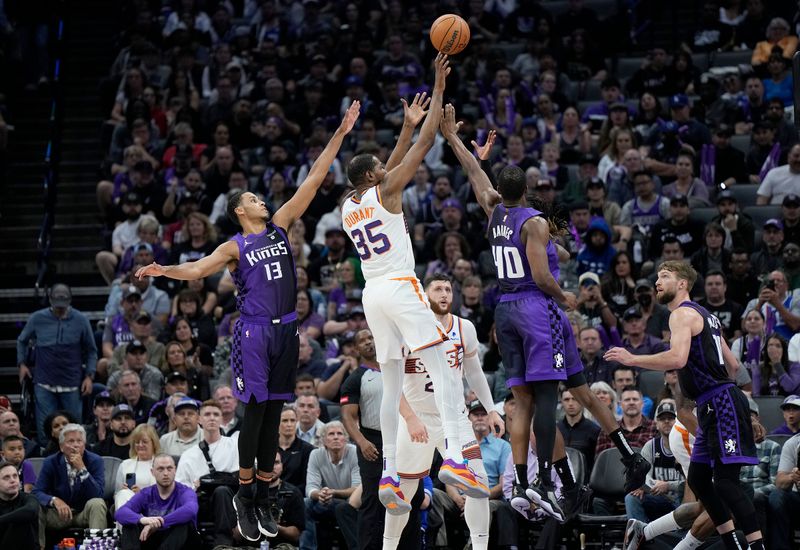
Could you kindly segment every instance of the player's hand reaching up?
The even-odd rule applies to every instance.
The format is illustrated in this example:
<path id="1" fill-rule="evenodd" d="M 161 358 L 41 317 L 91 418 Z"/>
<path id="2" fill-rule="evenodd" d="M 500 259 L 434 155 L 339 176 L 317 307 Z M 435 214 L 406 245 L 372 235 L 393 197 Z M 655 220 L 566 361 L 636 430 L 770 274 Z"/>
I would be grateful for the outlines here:
<path id="1" fill-rule="evenodd" d="M 496 130 L 490 130 L 485 143 L 480 147 L 475 140 L 472 140 L 471 143 L 475 151 L 476 156 L 482 161 L 488 160 L 491 154 L 492 148 L 496 138 Z"/>
<path id="2" fill-rule="evenodd" d="M 147 276 L 163 276 L 165 272 L 164 267 L 154 262 L 150 264 L 142 267 L 137 270 L 135 274 L 135 277 L 140 280 Z"/>
<path id="3" fill-rule="evenodd" d="M 456 137 L 462 123 L 455 120 L 455 110 L 452 104 L 448 103 L 443 110 L 443 115 L 440 122 L 440 130 L 443 136 L 447 139 Z"/>
<path id="4" fill-rule="evenodd" d="M 505 425 L 503 420 L 499 413 L 495 410 L 492 410 L 488 415 L 488 419 L 489 423 L 493 430 L 495 437 L 500 438 L 505 434 Z"/>
<path id="5" fill-rule="evenodd" d="M 347 110 L 338 129 L 347 134 L 352 130 L 360 114 L 361 105 L 360 101 L 356 100 L 355 99 Z"/>
<path id="6" fill-rule="evenodd" d="M 449 59 L 447 55 L 442 53 L 438 53 L 434 61 L 435 75 L 434 92 L 443 92 L 447 75 L 449 75 L 451 69 L 449 66 Z"/>
<path id="7" fill-rule="evenodd" d="M 413 128 L 417 126 L 427 113 L 427 108 L 431 101 L 431 99 L 425 91 L 421 93 L 417 93 L 410 105 L 408 103 L 405 98 L 401 98 L 404 111 L 404 124 L 405 124 Z"/>

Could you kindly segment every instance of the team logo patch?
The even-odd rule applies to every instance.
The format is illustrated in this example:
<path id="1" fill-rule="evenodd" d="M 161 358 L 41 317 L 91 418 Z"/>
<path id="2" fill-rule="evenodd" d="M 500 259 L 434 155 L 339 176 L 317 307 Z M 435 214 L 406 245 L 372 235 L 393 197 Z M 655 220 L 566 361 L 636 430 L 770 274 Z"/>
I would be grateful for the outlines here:
<path id="1" fill-rule="evenodd" d="M 564 368 L 564 358 L 563 354 L 559 352 L 555 354 L 553 358 L 554 362 L 554 367 L 556 370 L 560 370 Z"/>
<path id="2" fill-rule="evenodd" d="M 726 453 L 729 454 L 735 454 L 736 452 L 736 443 L 734 439 L 728 438 L 730 439 L 725 440 L 724 444 Z"/>
<path id="3" fill-rule="evenodd" d="M 248 338 L 250 337 L 250 333 L 249 329 L 245 331 L 245 337 Z"/>
<path id="4" fill-rule="evenodd" d="M 245 384 L 243 379 L 240 375 L 236 377 L 236 382 L 237 388 L 240 392 L 244 391 Z"/>

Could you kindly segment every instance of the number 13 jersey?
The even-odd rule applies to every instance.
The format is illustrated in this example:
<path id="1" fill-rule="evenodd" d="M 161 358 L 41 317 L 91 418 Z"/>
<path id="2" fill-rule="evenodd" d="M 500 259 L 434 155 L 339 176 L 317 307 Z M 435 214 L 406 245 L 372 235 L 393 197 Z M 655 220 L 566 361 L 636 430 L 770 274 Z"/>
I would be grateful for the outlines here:
<path id="1" fill-rule="evenodd" d="M 526 247 L 521 238 L 522 227 L 530 218 L 542 215 L 540 211 L 527 207 L 507 207 L 501 203 L 496 206 L 492 213 L 487 231 L 498 276 L 499 287 L 503 294 L 511 294 L 529 291 L 540 291 L 533 279 L 529 263 L 527 258 Z M 552 241 L 548 241 L 546 250 L 548 258 L 549 269 L 556 281 L 559 281 L 559 268 L 557 251 Z"/>
<path id="2" fill-rule="evenodd" d="M 361 267 L 365 280 L 392 275 L 414 275 L 415 263 L 412 246 L 407 224 L 403 215 L 389 212 L 382 204 L 379 186 L 370 187 L 358 200 L 355 196 L 346 199 L 342 206 L 343 228 L 352 241 L 361 260 Z"/>

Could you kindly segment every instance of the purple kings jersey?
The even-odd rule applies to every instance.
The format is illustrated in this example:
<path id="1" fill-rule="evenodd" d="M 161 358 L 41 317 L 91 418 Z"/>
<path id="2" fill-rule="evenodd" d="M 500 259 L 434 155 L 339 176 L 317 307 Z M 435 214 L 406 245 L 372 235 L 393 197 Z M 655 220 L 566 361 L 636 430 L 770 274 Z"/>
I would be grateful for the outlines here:
<path id="1" fill-rule="evenodd" d="M 496 269 L 500 289 L 504 295 L 528 291 L 539 290 L 533 279 L 526 253 L 526 247 L 520 236 L 523 224 L 530 218 L 541 215 L 540 211 L 527 207 L 507 207 L 500 203 L 495 207 L 488 224 L 488 237 L 491 247 Z M 546 249 L 550 272 L 558 282 L 559 274 L 558 256 L 555 245 L 549 240 Z"/>
<path id="2" fill-rule="evenodd" d="M 233 237 L 239 247 L 239 260 L 237 268 L 230 273 L 237 288 L 237 308 L 243 316 L 274 319 L 295 311 L 296 303 L 296 275 L 294 262 L 286 233 L 280 228 L 268 222 L 265 230 L 261 233 L 244 236 L 238 233 Z"/>
<path id="3" fill-rule="evenodd" d="M 701 306 L 691 301 L 682 302 L 679 307 L 688 307 L 695 310 L 702 316 L 704 324 L 701 333 L 692 337 L 689 354 L 686 366 L 678 371 L 679 381 L 683 393 L 689 398 L 695 400 L 701 395 L 719 386 L 732 383 L 724 363 L 721 344 L 721 334 L 722 326 L 720 321 Z"/>

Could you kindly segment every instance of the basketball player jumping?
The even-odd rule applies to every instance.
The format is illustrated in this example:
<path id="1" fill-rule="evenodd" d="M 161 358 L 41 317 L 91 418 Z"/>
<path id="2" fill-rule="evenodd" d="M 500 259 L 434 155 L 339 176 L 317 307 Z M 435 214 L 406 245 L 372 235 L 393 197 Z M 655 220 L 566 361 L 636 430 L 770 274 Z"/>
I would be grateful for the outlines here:
<path id="1" fill-rule="evenodd" d="M 347 111 L 340 125 L 296 192 L 271 218 L 264 201 L 251 192 L 236 193 L 229 198 L 227 215 L 244 229 L 203 259 L 178 265 L 162 266 L 155 263 L 137 270 L 136 277 L 161 276 L 182 280 L 196 280 L 218 272 L 227 266 L 237 288 L 237 308 L 241 314 L 233 331 L 231 358 L 234 395 L 245 404 L 245 413 L 239 439 L 239 489 L 233 500 L 240 532 L 245 539 L 256 542 L 261 535 L 276 537 L 278 529 L 268 504 L 269 488 L 278 442 L 278 430 L 283 403 L 293 395 L 299 350 L 297 329 L 295 268 L 287 231 L 306 210 L 334 160 L 344 138 L 352 129 L 359 115 L 360 103 L 356 100 Z M 254 477 L 254 461 L 258 458 L 258 471 Z"/>
<path id="2" fill-rule="evenodd" d="M 670 350 L 654 355 L 633 355 L 622 348 L 612 348 L 603 356 L 606 360 L 662 371 L 679 369 L 679 384 L 684 397 L 696 401 L 698 425 L 687 477 L 688 484 L 705 508 L 727 549 L 742 549 L 735 535 L 731 512 L 744 532 L 750 549 L 762 550 L 763 543 L 753 504 L 740 485 L 739 474 L 743 464 L 758 464 L 747 398 L 732 380 L 738 363 L 721 335 L 721 321 L 690 299 L 689 292 L 698 275 L 690 265 L 677 261 L 666 261 L 659 266 L 656 286 L 657 300 L 671 309 L 670 321 Z"/>
<path id="3" fill-rule="evenodd" d="M 402 209 L 402 192 L 432 145 L 439 125 L 446 76 L 450 72 L 447 56 L 439 53 L 435 61 L 435 79 L 429 111 L 415 143 L 406 152 L 395 150 L 385 166 L 374 155 L 364 154 L 355 156 L 348 165 L 348 177 L 356 191 L 342 203 L 343 226 L 358 251 L 366 283 L 363 295 L 363 305 L 366 317 L 374 336 L 378 362 L 381 366 L 383 386 L 380 420 L 383 436 L 383 474 L 379 488 L 379 498 L 390 512 L 402 513 L 410 509 L 400 490 L 395 459 L 400 399 L 402 388 L 404 352 L 415 352 L 424 362 L 432 378 L 435 398 L 443 419 L 446 453 L 439 477 L 443 482 L 459 486 L 468 494 L 478 497 L 488 495 L 488 490 L 463 463 L 458 434 L 458 415 L 464 406 L 461 389 L 448 384 L 446 335 L 429 307 L 415 273 L 415 263 L 411 242 Z M 404 140 L 410 140 L 410 130 Z"/>
<path id="4" fill-rule="evenodd" d="M 562 448 L 564 443 L 559 431 L 554 429 L 559 382 L 564 381 L 574 397 L 594 415 L 620 451 L 626 467 L 626 491 L 641 487 L 650 464 L 630 447 L 613 415 L 588 388 L 569 321 L 557 304 L 575 308 L 575 295 L 562 290 L 557 283 L 559 272 L 557 248 L 550 238 L 550 224 L 537 209 L 527 208 L 525 174 L 517 167 L 507 167 L 499 174 L 497 192 L 476 160 L 459 138 L 454 108 L 447 104 L 441 129 L 466 173 L 479 203 L 489 218 L 488 234 L 494 257 L 502 296 L 495 314 L 496 328 L 510 387 L 517 401 L 516 416 L 510 430 L 516 478 L 511 505 L 527 518 L 532 502 L 562 522 L 572 513 L 573 503 L 579 500 L 580 487 L 575 486 L 566 453 L 552 461 L 555 446 Z M 530 488 L 527 476 L 527 451 L 532 417 L 539 462 L 538 483 Z M 551 467 L 555 467 L 567 490 L 566 513 L 558 503 L 551 480 Z"/>
<path id="5" fill-rule="evenodd" d="M 406 358 L 397 442 L 397 466 L 401 490 L 408 500 L 415 494 L 420 479 L 428 475 L 436 448 L 444 457 L 445 449 L 441 418 L 437 409 L 430 377 L 421 359 L 413 354 Z M 478 359 L 478 341 L 475 327 L 470 321 L 451 314 L 453 295 L 451 279 L 445 275 L 434 275 L 426 281 L 426 294 L 435 317 L 444 327 L 449 339 L 447 383 L 461 389 L 464 378 L 488 413 L 490 426 L 499 438 L 504 432 L 504 423 L 493 406 L 492 394 Z M 464 514 L 474 550 L 487 550 L 490 521 L 489 498 L 466 496 Z M 458 421 L 462 454 L 477 477 L 486 483 L 487 479 L 478 442 L 475 438 L 471 423 L 463 406 Z M 396 549 L 409 514 L 390 515 L 387 509 L 384 533 L 383 550 Z"/>

